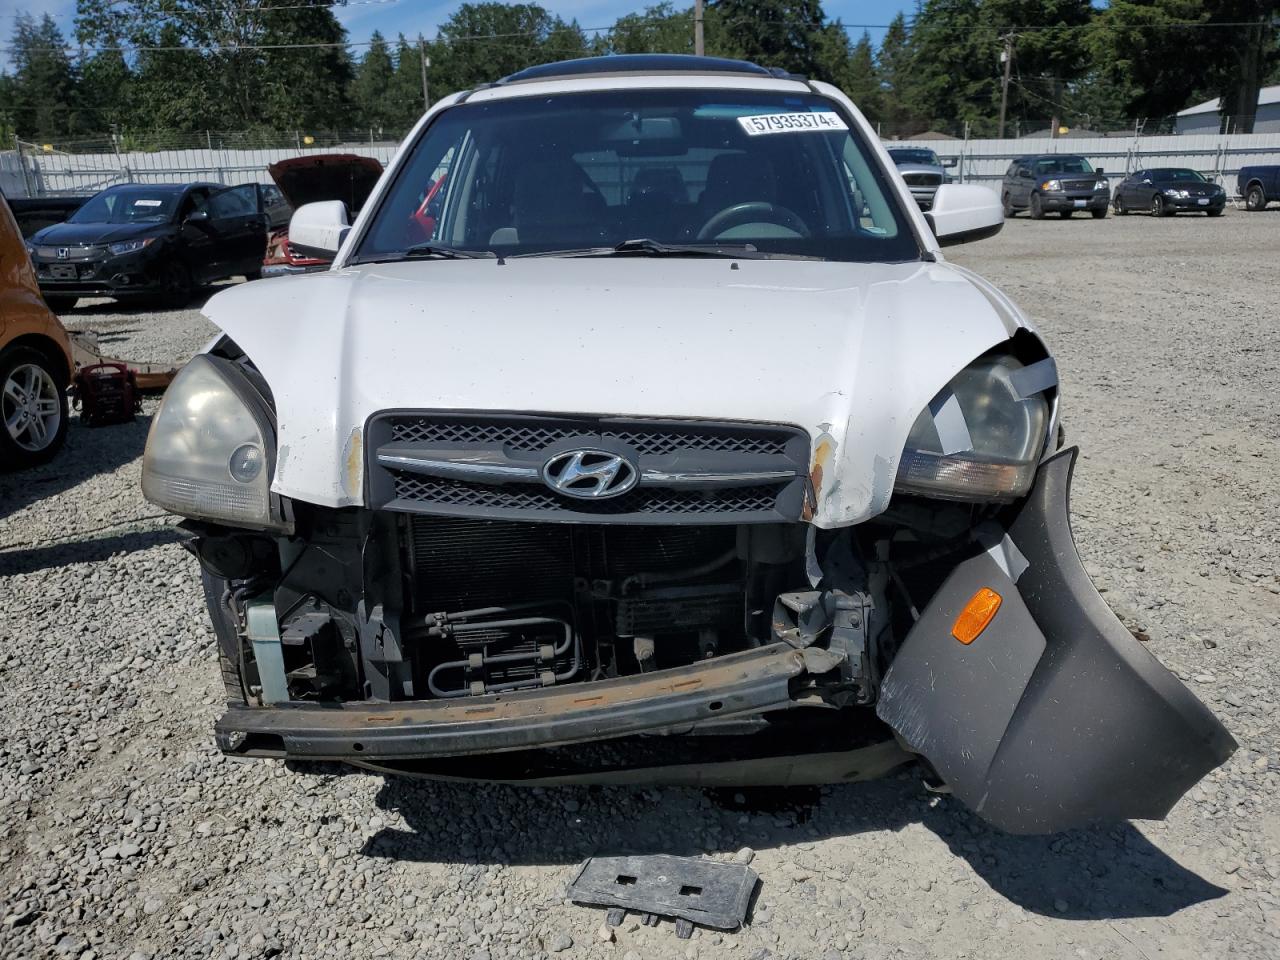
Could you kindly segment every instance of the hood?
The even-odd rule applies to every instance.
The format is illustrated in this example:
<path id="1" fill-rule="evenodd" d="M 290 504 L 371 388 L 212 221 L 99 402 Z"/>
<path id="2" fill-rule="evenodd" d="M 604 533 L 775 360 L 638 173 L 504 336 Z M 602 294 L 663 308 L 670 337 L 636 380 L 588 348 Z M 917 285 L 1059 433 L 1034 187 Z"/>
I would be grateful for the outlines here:
<path id="1" fill-rule="evenodd" d="M 563 413 L 777 422 L 799 425 L 811 433 L 817 505 L 812 522 L 825 527 L 858 522 L 882 511 L 888 504 L 904 440 L 917 414 L 958 370 L 1026 324 L 1008 301 L 975 276 L 946 263 L 858 264 L 776 260 L 535 258 L 372 264 L 233 287 L 209 300 L 204 314 L 233 338 L 261 370 L 273 391 L 278 415 L 278 461 L 272 489 L 283 495 L 333 507 L 363 504 L 362 430 L 371 414 L 392 408 Z"/>
<path id="2" fill-rule="evenodd" d="M 99 223 L 77 223 L 63 222 L 46 227 L 30 237 L 30 242 L 44 246 L 71 246 L 103 244 L 147 237 L 159 236 L 172 232 L 175 228 L 167 222 L 139 222 L 123 224 Z"/>
<path id="3" fill-rule="evenodd" d="M 378 159 L 351 154 L 332 154 L 290 158 L 267 166 L 268 172 L 283 194 L 291 207 L 296 208 L 305 204 L 329 200 L 343 200 L 352 213 L 359 211 L 381 175 L 383 168 Z"/>

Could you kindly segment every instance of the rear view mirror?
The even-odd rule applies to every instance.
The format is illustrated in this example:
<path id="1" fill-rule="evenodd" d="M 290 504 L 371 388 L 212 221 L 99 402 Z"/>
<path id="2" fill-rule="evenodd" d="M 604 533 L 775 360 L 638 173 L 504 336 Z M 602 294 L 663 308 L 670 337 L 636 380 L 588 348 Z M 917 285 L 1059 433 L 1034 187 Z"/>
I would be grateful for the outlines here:
<path id="1" fill-rule="evenodd" d="M 345 203 L 339 199 L 305 204 L 294 212 L 289 225 L 289 247 L 304 256 L 332 262 L 351 228 Z"/>
<path id="2" fill-rule="evenodd" d="M 931 209 L 925 216 L 941 247 L 975 241 L 995 235 L 1003 228 L 1004 218 L 1000 200 L 995 192 L 985 187 L 971 184 L 944 184 L 936 191 Z"/>

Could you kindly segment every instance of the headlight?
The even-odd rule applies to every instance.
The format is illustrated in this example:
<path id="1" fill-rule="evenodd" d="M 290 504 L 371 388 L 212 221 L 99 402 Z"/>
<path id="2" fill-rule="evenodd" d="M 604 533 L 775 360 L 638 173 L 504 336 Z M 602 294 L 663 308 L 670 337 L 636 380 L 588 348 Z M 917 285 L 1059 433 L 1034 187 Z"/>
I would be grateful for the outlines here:
<path id="1" fill-rule="evenodd" d="M 898 492 L 959 501 L 1015 500 L 1030 489 L 1045 439 L 1050 407 L 1042 391 L 1056 382 L 1056 369 L 1050 359 L 1026 368 L 1013 357 L 983 357 L 956 376 L 919 415 L 910 432 L 897 473 L 896 488 Z"/>
<path id="2" fill-rule="evenodd" d="M 1189 192 L 1186 190 L 1182 190 L 1169 188 L 1164 190 L 1164 192 L 1167 196 L 1179 198 L 1185 198 L 1189 197 Z"/>
<path id="3" fill-rule="evenodd" d="M 1095 183 L 1095 191 L 1109 190 L 1109 182 L 1105 180 L 1100 180 Z"/>
<path id="4" fill-rule="evenodd" d="M 134 240 L 122 241 L 108 244 L 108 250 L 113 255 L 119 255 L 136 252 L 143 249 L 151 244 L 156 238 L 145 238 Z"/>
<path id="5" fill-rule="evenodd" d="M 156 506 L 187 517 L 222 522 L 244 527 L 285 529 L 288 525 L 273 506 L 270 492 L 271 468 L 274 462 L 274 433 L 267 409 L 229 362 L 199 354 L 181 370 L 170 385 L 153 420 L 146 445 L 142 471 L 142 495 Z"/>
<path id="6" fill-rule="evenodd" d="M 1061 188 L 1061 184 L 1059 180 L 1054 179 L 1046 181 L 1041 184 L 1041 189 L 1047 191 L 1059 191 Z"/>

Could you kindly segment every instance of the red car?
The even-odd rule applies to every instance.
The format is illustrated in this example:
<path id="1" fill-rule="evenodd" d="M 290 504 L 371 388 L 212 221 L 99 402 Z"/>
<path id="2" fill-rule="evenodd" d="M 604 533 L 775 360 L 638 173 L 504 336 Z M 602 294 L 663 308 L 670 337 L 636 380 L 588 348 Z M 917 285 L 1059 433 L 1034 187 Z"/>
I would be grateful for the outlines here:
<path id="1" fill-rule="evenodd" d="M 381 175 L 383 168 L 378 159 L 352 154 L 332 154 L 291 158 L 269 165 L 267 170 L 292 208 L 314 202 L 338 199 L 345 202 L 352 218 L 358 212 Z M 262 273 L 264 277 L 292 273 L 298 273 L 327 268 L 328 261 L 297 254 L 289 246 L 287 225 L 270 233 Z"/>

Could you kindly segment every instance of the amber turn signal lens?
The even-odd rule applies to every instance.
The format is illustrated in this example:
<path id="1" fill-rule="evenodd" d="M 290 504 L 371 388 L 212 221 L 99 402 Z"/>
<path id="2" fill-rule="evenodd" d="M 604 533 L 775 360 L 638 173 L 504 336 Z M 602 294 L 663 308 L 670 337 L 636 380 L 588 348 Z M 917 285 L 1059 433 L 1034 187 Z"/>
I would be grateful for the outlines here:
<path id="1" fill-rule="evenodd" d="M 1002 603 L 1002 596 L 989 588 L 984 587 L 977 591 L 960 612 L 952 626 L 952 635 L 959 642 L 966 645 L 970 644 L 984 631 L 996 614 Z"/>

